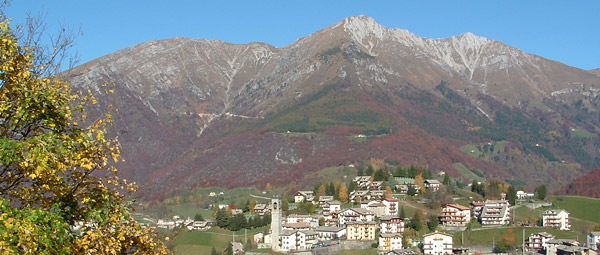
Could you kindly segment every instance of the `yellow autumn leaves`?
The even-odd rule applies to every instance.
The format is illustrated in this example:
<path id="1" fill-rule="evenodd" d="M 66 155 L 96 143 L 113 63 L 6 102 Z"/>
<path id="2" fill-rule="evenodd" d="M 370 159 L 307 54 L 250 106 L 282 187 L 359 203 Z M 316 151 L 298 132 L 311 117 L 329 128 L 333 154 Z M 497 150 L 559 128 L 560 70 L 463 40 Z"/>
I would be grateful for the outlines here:
<path id="1" fill-rule="evenodd" d="M 0 135 L 0 254 L 167 254 L 165 246 L 155 236 L 151 228 L 143 228 L 129 215 L 127 199 L 118 191 L 133 192 L 136 188 L 135 184 L 123 181 L 116 176 L 117 169 L 109 164 L 109 159 L 118 163 L 120 154 L 116 138 L 109 138 L 106 128 L 111 122 L 111 115 L 99 116 L 93 121 L 88 121 L 84 105 L 99 103 L 89 90 L 86 96 L 82 91 L 72 92 L 69 84 L 54 76 L 46 77 L 38 72 L 32 60 L 36 57 L 25 47 L 20 46 L 5 17 L 0 17 Z"/>

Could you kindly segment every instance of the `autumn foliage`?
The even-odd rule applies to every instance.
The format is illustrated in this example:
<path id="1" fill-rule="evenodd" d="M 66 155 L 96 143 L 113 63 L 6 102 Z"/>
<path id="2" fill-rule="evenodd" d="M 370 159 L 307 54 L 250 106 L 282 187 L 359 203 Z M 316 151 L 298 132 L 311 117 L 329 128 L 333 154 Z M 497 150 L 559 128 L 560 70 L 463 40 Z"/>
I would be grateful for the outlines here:
<path id="1" fill-rule="evenodd" d="M 94 120 L 88 120 L 84 108 L 87 103 L 96 104 L 96 99 L 89 93 L 72 93 L 69 84 L 53 76 L 44 76 L 41 71 L 47 66 L 36 66 L 35 57 L 30 48 L 21 46 L 9 25 L 8 18 L 0 17 L 0 49 L 0 169 L 0 247 L 1 254 L 159 254 L 166 253 L 165 245 L 156 241 L 151 229 L 143 228 L 131 217 L 127 201 L 121 192 L 132 192 L 136 189 L 135 185 L 117 177 L 117 169 L 108 164 L 119 161 L 120 151 L 116 139 L 107 139 L 106 126 L 112 121 L 109 114 Z"/>

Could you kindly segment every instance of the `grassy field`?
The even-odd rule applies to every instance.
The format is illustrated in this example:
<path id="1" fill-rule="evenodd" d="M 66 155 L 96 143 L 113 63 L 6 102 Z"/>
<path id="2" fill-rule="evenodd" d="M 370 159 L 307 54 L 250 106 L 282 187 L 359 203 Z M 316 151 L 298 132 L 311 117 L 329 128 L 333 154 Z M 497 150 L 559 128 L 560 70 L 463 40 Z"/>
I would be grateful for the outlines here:
<path id="1" fill-rule="evenodd" d="M 588 131 L 584 129 L 573 129 L 572 132 L 571 132 L 574 137 L 587 138 L 592 138 L 597 137 L 597 135 Z"/>
<path id="2" fill-rule="evenodd" d="M 459 149 L 464 152 L 475 158 L 476 158 L 480 157 L 483 153 L 474 145 L 473 144 L 470 144 L 463 146 Z"/>
<path id="3" fill-rule="evenodd" d="M 339 255 L 376 255 L 378 254 L 376 249 L 364 249 L 360 250 L 344 250 L 336 254 Z"/>
<path id="4" fill-rule="evenodd" d="M 568 196 L 556 196 L 554 197 L 550 197 L 550 201 L 554 204 L 555 208 L 563 209 L 569 212 L 571 217 L 574 217 L 579 219 L 593 222 L 597 224 L 600 223 L 600 204 L 600 199 L 588 198 L 584 197 Z"/>
<path id="5" fill-rule="evenodd" d="M 199 213 L 206 219 L 209 219 L 211 215 L 211 210 L 199 209 L 195 203 L 185 203 L 187 204 L 182 204 L 177 206 L 173 206 L 172 209 L 174 215 L 177 215 L 185 219 L 185 218 L 189 217 L 193 219 L 196 214 Z"/>
<path id="6" fill-rule="evenodd" d="M 474 180 L 478 181 L 485 182 L 485 178 L 483 178 L 477 175 L 470 170 L 461 163 L 456 163 L 452 164 L 453 168 L 457 170 L 461 175 L 470 181 Z"/>
<path id="7" fill-rule="evenodd" d="M 502 242 L 504 234 L 508 231 L 508 227 L 505 228 L 481 229 L 472 230 L 474 231 L 464 233 L 464 245 L 490 245 L 496 243 Z M 525 229 L 525 238 L 526 240 L 531 233 L 547 232 L 553 234 L 558 238 L 580 240 L 580 241 L 585 240 L 586 236 L 585 234 L 578 233 L 571 231 L 563 231 L 551 228 L 529 227 L 510 227 L 513 231 L 515 238 L 515 242 L 517 246 L 523 243 L 523 229 Z M 461 245 L 461 232 L 455 232 L 453 238 L 455 245 Z"/>
<path id="8" fill-rule="evenodd" d="M 349 183 L 352 179 L 356 175 L 358 171 L 356 168 L 352 167 L 339 166 L 337 167 L 333 167 L 325 168 L 316 172 L 310 173 L 305 176 L 305 178 L 313 178 L 318 180 L 322 183 L 338 180 L 340 183 L 343 182 Z"/>
<path id="9" fill-rule="evenodd" d="M 365 143 L 366 142 L 370 139 L 369 138 L 368 136 L 360 136 L 354 135 L 352 136 L 348 136 L 347 138 L 352 141 L 357 142 Z"/>

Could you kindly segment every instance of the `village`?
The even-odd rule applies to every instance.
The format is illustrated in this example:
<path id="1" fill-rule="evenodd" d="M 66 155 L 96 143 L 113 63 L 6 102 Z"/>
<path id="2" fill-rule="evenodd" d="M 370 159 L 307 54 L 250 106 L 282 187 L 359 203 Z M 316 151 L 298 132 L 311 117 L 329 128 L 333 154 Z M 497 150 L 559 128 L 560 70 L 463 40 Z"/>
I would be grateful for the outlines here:
<path id="1" fill-rule="evenodd" d="M 407 170 L 399 176 L 382 176 L 377 169 L 368 175 L 360 175 L 353 177 L 350 183 L 351 191 L 343 184 L 327 183 L 315 186 L 315 190 L 299 190 L 283 198 L 278 195 L 267 196 L 254 196 L 258 202 L 253 201 L 245 211 L 230 204 L 213 204 L 214 218 L 206 220 L 189 218 L 185 220 L 178 217 L 158 221 L 157 226 L 164 229 L 184 228 L 190 231 L 205 231 L 213 227 L 227 228 L 235 230 L 266 226 L 265 231 L 252 234 L 250 242 L 239 237 L 237 243 L 234 236 L 223 254 L 262 254 L 256 251 L 271 250 L 275 252 L 301 254 L 333 254 L 345 250 L 376 250 L 378 254 L 424 254 L 428 255 L 457 254 L 525 253 L 530 254 L 596 254 L 600 243 L 600 232 L 589 231 L 587 240 L 581 240 L 560 238 L 543 230 L 549 228 L 559 231 L 570 231 L 569 211 L 552 208 L 552 204 L 538 198 L 542 190 L 533 193 L 515 189 L 511 186 L 503 192 L 502 183 L 486 183 L 476 181 L 464 188 L 476 193 L 487 190 L 486 199 L 466 201 L 474 197 L 449 196 L 459 183 L 453 181 L 443 172 L 434 178 L 424 180 L 423 176 L 432 177 L 430 173 L 419 170 L 412 174 Z M 477 235 L 478 230 L 506 229 L 517 225 L 540 228 L 540 232 L 533 232 L 527 235 L 509 230 L 511 235 L 523 235 L 523 243 L 506 240 L 495 240 L 492 246 L 468 246 L 457 233 L 462 234 L 466 231 L 471 231 L 472 235 Z M 525 221 L 514 222 L 516 208 L 526 205 L 535 208 L 546 208 L 537 222 Z M 425 205 L 438 203 L 439 207 L 427 217 L 423 210 L 414 210 L 412 217 L 405 212 L 405 207 L 400 204 L 413 200 Z M 224 194 L 212 192 L 209 196 L 221 196 Z M 493 192 L 498 192 L 498 197 L 493 197 Z M 490 185 L 498 185 L 498 191 Z"/>

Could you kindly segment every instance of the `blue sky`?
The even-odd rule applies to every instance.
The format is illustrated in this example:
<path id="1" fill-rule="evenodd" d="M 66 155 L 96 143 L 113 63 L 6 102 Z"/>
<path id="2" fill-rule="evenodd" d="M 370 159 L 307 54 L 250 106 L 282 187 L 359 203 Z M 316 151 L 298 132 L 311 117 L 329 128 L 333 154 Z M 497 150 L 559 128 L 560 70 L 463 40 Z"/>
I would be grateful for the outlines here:
<path id="1" fill-rule="evenodd" d="M 600 68 L 600 1 L 510 1 L 488 0 L 466 1 L 349 1 L 284 1 L 193 1 L 123 0 L 119 1 L 53 0 L 14 0 L 5 12 L 15 23 L 22 23 L 27 12 L 34 14 L 44 11 L 50 32 L 58 30 L 61 26 L 81 28 L 82 33 L 74 47 L 81 57 L 81 64 L 126 47 L 150 40 L 178 37 L 217 39 L 233 43 L 245 43 L 253 41 L 266 42 L 278 47 L 287 45 L 302 37 L 333 24 L 349 16 L 364 14 L 372 17 L 386 27 L 406 29 L 422 37 L 443 38 L 469 32 L 505 43 L 530 53 L 584 69 Z"/>

